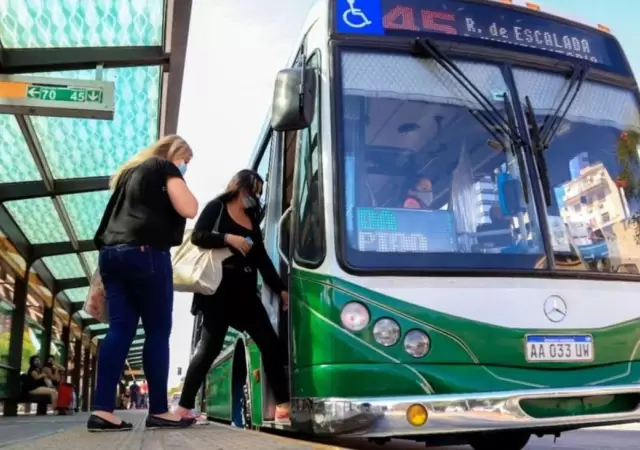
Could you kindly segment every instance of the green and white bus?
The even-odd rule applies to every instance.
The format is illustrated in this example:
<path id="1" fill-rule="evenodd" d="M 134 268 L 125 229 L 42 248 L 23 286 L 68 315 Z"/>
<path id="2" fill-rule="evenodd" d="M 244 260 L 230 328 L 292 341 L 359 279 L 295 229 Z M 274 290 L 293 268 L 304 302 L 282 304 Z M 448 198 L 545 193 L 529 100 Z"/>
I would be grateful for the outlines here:
<path id="1" fill-rule="evenodd" d="M 263 231 L 270 255 L 289 284 L 291 305 L 285 314 L 266 285 L 258 288 L 289 357 L 292 422 L 283 426 L 273 422 L 274 403 L 255 344 L 245 334 L 232 330 L 206 381 L 206 415 L 254 428 L 279 427 L 294 433 L 376 439 L 405 438 L 433 444 L 469 443 L 476 449 L 520 450 L 532 436 L 553 435 L 588 426 L 640 421 L 640 277 L 638 151 L 640 120 L 637 85 L 621 46 L 604 26 L 589 26 L 541 11 L 537 5 L 481 0 L 319 0 L 313 6 L 289 66 L 277 74 L 271 113 L 250 163 L 266 180 Z"/>

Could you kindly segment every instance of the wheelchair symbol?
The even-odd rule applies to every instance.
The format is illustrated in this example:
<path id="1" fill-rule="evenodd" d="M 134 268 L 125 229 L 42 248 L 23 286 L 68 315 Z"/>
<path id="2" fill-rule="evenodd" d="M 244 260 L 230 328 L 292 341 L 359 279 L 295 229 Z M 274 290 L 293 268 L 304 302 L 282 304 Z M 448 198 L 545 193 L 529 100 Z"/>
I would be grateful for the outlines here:
<path id="1" fill-rule="evenodd" d="M 345 24 L 352 28 L 363 28 L 372 24 L 373 23 L 369 20 L 361 9 L 356 7 L 355 4 L 356 0 L 346 0 L 350 7 L 343 13 L 343 20 Z"/>

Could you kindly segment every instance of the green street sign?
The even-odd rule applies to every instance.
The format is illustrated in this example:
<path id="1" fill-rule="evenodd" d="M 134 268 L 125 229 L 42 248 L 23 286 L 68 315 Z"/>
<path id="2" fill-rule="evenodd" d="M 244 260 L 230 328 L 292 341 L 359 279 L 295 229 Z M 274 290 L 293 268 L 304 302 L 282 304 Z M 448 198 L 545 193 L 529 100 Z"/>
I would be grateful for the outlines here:
<path id="1" fill-rule="evenodd" d="M 13 75 L 0 74 L 0 114 L 21 114 L 35 116 L 74 118 L 97 120 L 113 120 L 114 115 L 115 83 L 110 81 Z"/>
<path id="2" fill-rule="evenodd" d="M 48 101 L 82 103 L 86 102 L 95 103 L 102 103 L 103 97 L 103 93 L 101 89 L 94 89 L 52 86 L 30 85 L 27 89 L 27 98 Z"/>

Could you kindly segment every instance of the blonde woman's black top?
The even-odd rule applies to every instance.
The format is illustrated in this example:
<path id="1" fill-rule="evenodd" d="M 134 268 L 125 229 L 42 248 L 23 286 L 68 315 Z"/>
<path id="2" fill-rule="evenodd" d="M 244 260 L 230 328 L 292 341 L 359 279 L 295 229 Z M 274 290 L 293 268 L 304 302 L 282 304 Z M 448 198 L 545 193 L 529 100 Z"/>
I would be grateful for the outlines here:
<path id="1" fill-rule="evenodd" d="M 163 250 L 180 245 L 182 241 L 186 223 L 186 219 L 178 214 L 171 202 L 167 190 L 167 180 L 176 177 L 183 178 L 178 168 L 169 161 L 158 158 L 150 158 L 139 165 L 123 173 L 115 190 L 112 195 L 94 239 L 97 249 L 106 246 L 127 244 L 132 245 L 146 245 Z"/>

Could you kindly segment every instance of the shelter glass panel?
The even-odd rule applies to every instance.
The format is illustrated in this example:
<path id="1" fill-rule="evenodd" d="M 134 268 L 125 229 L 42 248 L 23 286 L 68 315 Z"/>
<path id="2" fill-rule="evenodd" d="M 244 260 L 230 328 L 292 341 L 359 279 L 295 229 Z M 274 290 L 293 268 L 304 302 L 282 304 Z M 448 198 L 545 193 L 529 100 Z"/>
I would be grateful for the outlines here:
<path id="1" fill-rule="evenodd" d="M 98 332 L 102 332 L 110 327 L 106 324 L 95 324 L 88 327 L 88 328 L 91 334 L 97 333 Z"/>
<path id="2" fill-rule="evenodd" d="M 61 196 L 62 201 L 68 214 L 76 235 L 79 240 L 92 240 L 99 225 L 110 196 L 110 191 L 99 191 L 79 194 Z"/>
<path id="3" fill-rule="evenodd" d="M 102 47 L 125 46 L 156 46 L 162 43 L 164 23 L 165 0 L 4 0 L 0 4 L 0 38 L 5 48 Z"/>
<path id="4" fill-rule="evenodd" d="M 60 221 L 52 200 L 49 198 L 35 198 L 33 199 L 5 202 L 4 204 L 8 211 L 31 244 L 40 244 L 47 243 L 64 242 L 68 241 L 68 237 Z"/>
<path id="5" fill-rule="evenodd" d="M 41 258 L 42 260 L 55 278 L 58 279 L 80 278 L 86 276 L 79 259 L 76 254 L 66 254 L 62 255 L 59 255 Z"/>
<path id="6" fill-rule="evenodd" d="M 78 313 L 79 317 L 83 320 L 93 319 L 92 318 L 92 316 L 90 315 L 85 311 L 84 310 L 80 310 Z"/>
<path id="7" fill-rule="evenodd" d="M 0 114 L 0 148 L 2 148 L 2 152 L 0 152 L 0 183 L 17 182 L 36 181 L 41 179 L 40 174 L 30 153 L 23 135 L 14 116 L 8 115 Z"/>
<path id="8" fill-rule="evenodd" d="M 96 271 L 98 267 L 98 263 L 99 253 L 98 251 L 93 251 L 91 252 L 85 252 L 81 253 L 88 265 L 91 272 L 92 274 Z"/>
<path id="9" fill-rule="evenodd" d="M 71 302 L 76 303 L 84 302 L 86 299 L 89 291 L 89 287 L 84 287 L 80 288 L 76 288 L 65 290 L 64 292 Z"/>

